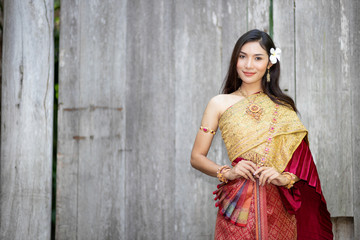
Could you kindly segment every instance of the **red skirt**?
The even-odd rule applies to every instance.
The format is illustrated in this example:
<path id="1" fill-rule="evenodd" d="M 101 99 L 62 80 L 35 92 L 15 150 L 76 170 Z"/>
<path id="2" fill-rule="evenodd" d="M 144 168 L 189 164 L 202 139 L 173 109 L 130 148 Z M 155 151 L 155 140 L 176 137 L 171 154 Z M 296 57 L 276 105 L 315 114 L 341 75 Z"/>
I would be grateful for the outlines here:
<path id="1" fill-rule="evenodd" d="M 283 204 L 278 190 L 276 186 L 270 184 L 263 187 L 266 192 L 266 200 L 265 198 L 266 213 L 259 214 L 263 216 L 266 214 L 267 232 L 262 236 L 262 240 L 268 239 L 285 240 L 297 239 L 297 231 L 295 215 L 292 215 L 287 212 Z M 253 193 L 252 197 L 247 222 L 245 226 L 238 226 L 225 218 L 219 209 L 216 222 L 215 233 L 215 239 L 218 240 L 245 239 L 252 240 L 257 239 L 257 221 L 256 201 L 255 196 L 257 195 Z M 253 191 L 256 191 L 255 187 Z"/>
<path id="2" fill-rule="evenodd" d="M 293 173 L 300 178 L 300 181 L 294 184 L 294 187 L 289 190 L 283 187 L 277 187 L 271 184 L 264 187 L 257 188 L 253 182 L 243 185 L 244 179 L 233 180 L 228 183 L 219 185 L 219 189 L 215 192 L 217 195 L 219 210 L 216 223 L 215 235 L 215 239 L 259 239 L 258 236 L 261 235 L 263 240 L 268 239 L 289 239 L 308 240 L 333 239 L 332 226 L 325 199 L 322 193 L 319 177 L 309 148 L 305 141 L 303 141 L 294 153 L 289 163 L 284 171 Z M 245 200 L 250 198 L 244 196 L 251 196 L 251 200 L 251 204 Z M 257 195 L 257 189 L 260 189 L 260 194 Z M 257 219 L 265 220 L 265 224 Z"/>

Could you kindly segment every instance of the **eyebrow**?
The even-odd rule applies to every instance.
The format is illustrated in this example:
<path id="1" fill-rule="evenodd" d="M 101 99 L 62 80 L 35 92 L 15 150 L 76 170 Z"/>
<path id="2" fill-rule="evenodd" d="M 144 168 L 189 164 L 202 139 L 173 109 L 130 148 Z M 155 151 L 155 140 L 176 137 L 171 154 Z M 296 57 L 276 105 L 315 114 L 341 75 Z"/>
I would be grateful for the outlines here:
<path id="1" fill-rule="evenodd" d="M 264 56 L 264 54 L 255 54 L 255 56 Z M 240 51 L 240 55 L 241 54 L 247 55 L 245 52 Z"/>

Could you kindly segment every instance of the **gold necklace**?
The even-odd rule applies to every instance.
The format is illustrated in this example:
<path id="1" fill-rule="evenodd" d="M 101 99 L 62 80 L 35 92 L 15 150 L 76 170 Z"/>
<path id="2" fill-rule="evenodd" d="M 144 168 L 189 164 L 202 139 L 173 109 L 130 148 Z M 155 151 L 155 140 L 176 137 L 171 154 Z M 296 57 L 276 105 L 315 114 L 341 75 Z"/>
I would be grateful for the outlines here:
<path id="1" fill-rule="evenodd" d="M 263 112 L 263 110 L 260 106 L 255 103 L 255 101 L 260 94 L 262 93 L 261 91 L 253 94 L 257 94 L 257 95 L 251 102 L 248 97 L 248 96 L 244 94 L 242 90 L 239 88 L 240 93 L 246 98 L 249 103 L 249 104 L 246 109 L 246 113 L 254 118 L 258 121 L 259 121 Z"/>

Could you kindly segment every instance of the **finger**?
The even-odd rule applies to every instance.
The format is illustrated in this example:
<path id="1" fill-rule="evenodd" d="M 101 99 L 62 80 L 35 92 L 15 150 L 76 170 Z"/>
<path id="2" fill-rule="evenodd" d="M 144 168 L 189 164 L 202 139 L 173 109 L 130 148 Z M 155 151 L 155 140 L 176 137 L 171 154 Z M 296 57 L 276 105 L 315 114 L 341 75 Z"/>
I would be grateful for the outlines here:
<path id="1" fill-rule="evenodd" d="M 273 181 L 271 180 L 274 180 L 279 174 L 274 168 L 270 168 L 266 170 L 262 173 L 266 176 L 266 183 L 269 184 Z"/>
<path id="2" fill-rule="evenodd" d="M 245 160 L 242 161 L 236 165 L 238 165 L 244 167 L 246 166 L 247 169 L 251 169 L 252 172 L 256 170 L 257 169 L 256 164 L 251 161 Z"/>
<path id="3" fill-rule="evenodd" d="M 263 172 L 260 177 L 262 177 L 261 181 L 261 185 L 264 186 L 265 186 L 267 180 L 269 176 Z"/>
<path id="4" fill-rule="evenodd" d="M 269 178 L 268 177 L 267 184 L 269 184 L 275 179 L 276 179 L 279 174 L 277 173 L 272 174 Z"/>
<path id="5" fill-rule="evenodd" d="M 262 186 L 264 186 L 266 182 L 271 175 L 271 172 L 270 171 L 272 170 L 266 169 L 263 171 L 262 172 L 260 176 L 260 179 L 259 179 L 261 183 Z"/>
<path id="6" fill-rule="evenodd" d="M 255 181 L 254 176 L 253 178 L 252 172 L 248 171 L 245 172 L 245 173 L 250 180 Z"/>
<path id="7" fill-rule="evenodd" d="M 235 168 L 239 170 L 244 172 L 247 171 L 251 172 L 252 173 L 254 171 L 251 166 L 246 163 L 242 163 L 235 166 Z"/>
<path id="8" fill-rule="evenodd" d="M 263 170 L 262 168 L 260 171 L 255 171 L 253 174 L 255 178 L 260 179 L 261 174 Z"/>
<path id="9" fill-rule="evenodd" d="M 259 177 L 259 185 L 262 186 L 263 180 L 265 176 L 264 174 L 260 174 Z"/>
<path id="10" fill-rule="evenodd" d="M 256 175 L 262 175 L 260 174 L 268 168 L 266 167 L 261 167 L 257 169 L 256 170 L 253 174 Z"/>
<path id="11" fill-rule="evenodd" d="M 277 172 L 274 168 L 270 167 L 261 167 L 254 173 L 260 175 L 266 173 L 266 174 L 271 173 L 277 173 Z"/>
<path id="12" fill-rule="evenodd" d="M 252 166 L 253 165 L 247 164 L 242 167 L 246 169 L 252 174 L 256 171 L 255 170 Z"/>
<path id="13" fill-rule="evenodd" d="M 255 163 L 251 161 L 247 161 L 248 166 L 252 168 L 253 171 L 252 172 L 256 171 L 257 169 L 257 167 Z"/>
<path id="14" fill-rule="evenodd" d="M 240 170 L 239 173 L 240 176 L 246 179 L 250 179 L 249 178 L 247 175 L 244 171 Z"/>
<path id="15" fill-rule="evenodd" d="M 242 174 L 244 178 L 249 179 L 253 181 L 255 181 L 255 180 L 252 175 L 252 174 L 249 170 L 245 169 L 243 169 L 241 170 L 241 174 Z"/>

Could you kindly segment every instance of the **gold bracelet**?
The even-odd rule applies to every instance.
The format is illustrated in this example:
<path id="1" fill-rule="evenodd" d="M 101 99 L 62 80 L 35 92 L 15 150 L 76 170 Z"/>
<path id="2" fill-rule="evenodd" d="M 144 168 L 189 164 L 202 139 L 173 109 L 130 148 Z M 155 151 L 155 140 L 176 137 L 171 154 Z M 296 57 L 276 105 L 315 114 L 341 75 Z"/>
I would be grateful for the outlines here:
<path id="1" fill-rule="evenodd" d="M 212 130 L 207 127 L 205 127 L 201 126 L 200 129 L 201 130 L 206 133 L 210 133 L 214 135 L 215 135 L 216 131 Z"/>
<path id="2" fill-rule="evenodd" d="M 292 188 L 295 182 L 296 176 L 293 174 L 289 172 L 284 172 L 281 174 L 285 176 L 289 179 L 289 183 L 286 185 L 283 186 L 286 187 L 288 189 Z"/>
<path id="3" fill-rule="evenodd" d="M 218 178 L 220 182 L 224 182 L 227 183 L 228 181 L 223 175 L 222 171 L 224 170 L 228 170 L 226 172 L 232 169 L 229 166 L 225 165 L 223 166 L 222 166 L 218 169 L 217 174 L 217 178 Z"/>

